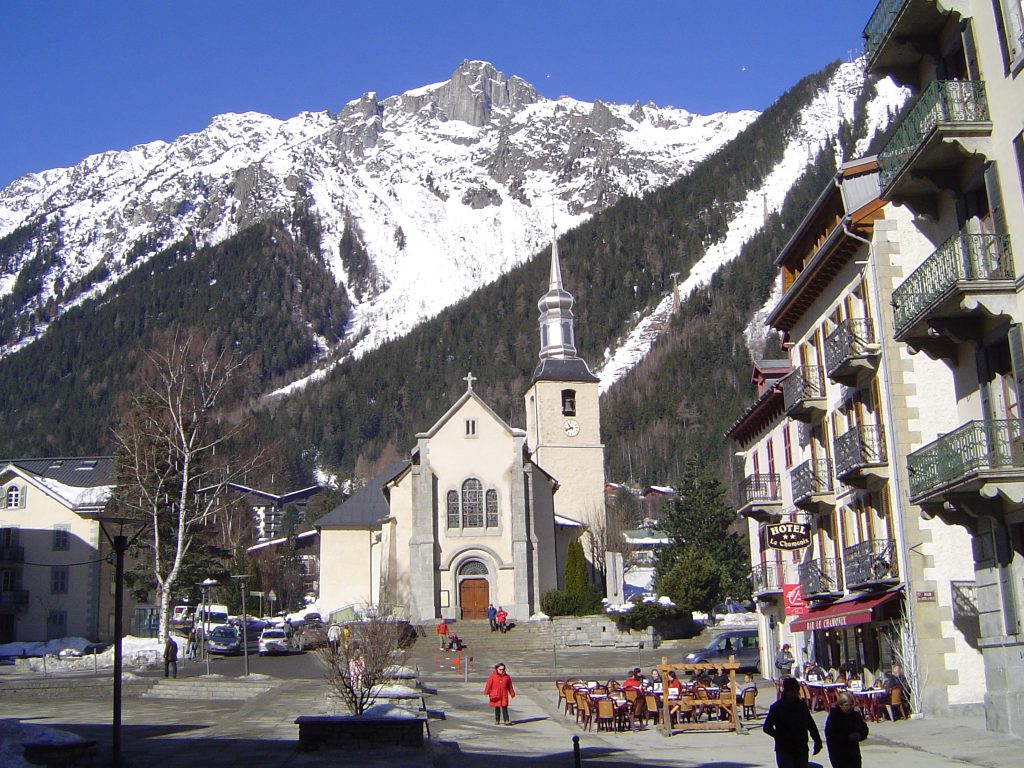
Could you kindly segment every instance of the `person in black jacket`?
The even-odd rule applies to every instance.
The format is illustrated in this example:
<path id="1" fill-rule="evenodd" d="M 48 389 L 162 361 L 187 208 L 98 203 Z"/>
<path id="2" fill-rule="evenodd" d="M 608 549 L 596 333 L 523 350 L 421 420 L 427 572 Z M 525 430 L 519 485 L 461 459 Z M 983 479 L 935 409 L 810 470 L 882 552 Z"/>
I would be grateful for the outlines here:
<path id="1" fill-rule="evenodd" d="M 817 727 L 805 702 L 799 698 L 799 683 L 795 678 L 787 677 L 782 682 L 782 697 L 770 706 L 763 728 L 764 733 L 773 737 L 775 741 L 776 762 L 777 768 L 807 768 L 809 760 L 808 747 L 808 734 L 813 739 L 813 754 L 818 754 L 822 748 L 822 741 Z"/>
<path id="2" fill-rule="evenodd" d="M 854 700 L 851 694 L 844 691 L 837 698 L 837 702 L 830 711 L 825 724 L 825 736 L 829 758 L 833 768 L 861 768 L 860 742 L 868 737 L 868 728 L 861 715 L 854 707 Z"/>

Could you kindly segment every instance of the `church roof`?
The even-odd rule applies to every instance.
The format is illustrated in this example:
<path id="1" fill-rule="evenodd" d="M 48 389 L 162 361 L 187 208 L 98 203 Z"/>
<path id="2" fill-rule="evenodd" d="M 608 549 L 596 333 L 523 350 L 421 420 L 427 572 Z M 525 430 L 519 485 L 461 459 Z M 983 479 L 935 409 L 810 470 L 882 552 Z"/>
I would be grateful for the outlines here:
<path id="1" fill-rule="evenodd" d="M 592 373 L 583 358 L 573 357 L 575 358 L 546 358 L 541 360 L 533 375 L 532 382 L 541 380 L 550 381 L 566 381 L 589 382 L 597 383 L 601 380 Z"/>
<path id="2" fill-rule="evenodd" d="M 470 398 L 474 400 L 510 434 L 521 435 L 526 434 L 523 430 L 509 426 L 491 407 L 470 388 L 466 390 L 460 398 L 449 409 L 428 431 L 417 434 L 417 438 L 423 437 L 432 438 L 459 410 Z"/>
<path id="3" fill-rule="evenodd" d="M 316 529 L 329 528 L 371 528 L 378 527 L 381 519 L 387 517 L 391 512 L 383 490 L 386 484 L 408 468 L 411 463 L 407 460 L 394 463 L 377 475 L 345 501 L 315 522 Z"/>

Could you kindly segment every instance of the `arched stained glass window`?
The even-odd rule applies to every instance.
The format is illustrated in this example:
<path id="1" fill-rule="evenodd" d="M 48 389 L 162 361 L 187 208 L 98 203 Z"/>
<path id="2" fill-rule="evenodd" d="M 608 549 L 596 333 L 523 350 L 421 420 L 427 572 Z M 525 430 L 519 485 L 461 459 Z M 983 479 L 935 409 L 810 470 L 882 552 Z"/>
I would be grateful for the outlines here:
<path id="1" fill-rule="evenodd" d="M 460 526 L 459 503 L 459 497 L 457 491 L 453 490 L 449 490 L 447 494 L 446 506 L 447 518 L 447 524 L 449 528 L 456 528 Z"/>
<path id="2" fill-rule="evenodd" d="M 486 523 L 487 527 L 498 527 L 498 501 L 496 489 L 488 489 L 485 496 L 486 516 Z"/>
<path id="3" fill-rule="evenodd" d="M 462 486 L 462 521 L 463 527 L 484 527 L 482 488 L 480 481 L 474 478 L 465 480 Z"/>
<path id="4" fill-rule="evenodd" d="M 459 573 L 460 576 L 484 576 L 488 575 L 488 571 L 486 565 L 482 562 L 478 560 L 470 560 L 461 566 Z"/>

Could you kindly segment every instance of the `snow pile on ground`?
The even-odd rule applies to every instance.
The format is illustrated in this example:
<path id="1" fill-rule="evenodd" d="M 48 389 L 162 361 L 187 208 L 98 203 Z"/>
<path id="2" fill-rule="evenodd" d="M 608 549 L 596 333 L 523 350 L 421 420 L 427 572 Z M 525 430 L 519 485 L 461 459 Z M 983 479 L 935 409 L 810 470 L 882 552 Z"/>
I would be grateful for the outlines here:
<path id="1" fill-rule="evenodd" d="M 114 663 L 114 649 L 112 645 L 101 653 L 59 658 L 57 656 L 60 651 L 72 648 L 79 652 L 89 644 L 86 640 L 79 638 L 64 638 L 43 643 L 16 643 L 0 646 L 0 655 L 8 655 L 8 650 L 12 646 L 27 646 L 25 656 L 30 657 L 26 666 L 29 671 L 46 673 L 82 670 L 91 670 L 95 668 L 112 668 Z M 157 638 L 141 638 L 129 635 L 122 639 L 123 664 L 125 668 L 146 668 L 160 663 L 162 656 L 162 648 Z M 22 656 L 20 650 L 10 655 Z"/>
<path id="2" fill-rule="evenodd" d="M 394 718 L 411 719 L 421 717 L 418 713 L 408 709 L 392 704 L 381 703 L 372 705 L 364 711 L 364 717 L 387 718 Z"/>
<path id="3" fill-rule="evenodd" d="M 35 743 L 60 744 L 77 742 L 82 740 L 76 735 L 68 732 L 33 724 L 25 723 L 12 719 L 1 719 L 0 724 L 0 768 L 36 768 L 23 758 L 23 743 L 27 741 Z"/>
<path id="4" fill-rule="evenodd" d="M 418 678 L 418 674 L 416 670 L 407 666 L 391 666 L 385 670 L 385 675 L 391 679 L 414 679 Z"/>
<path id="5" fill-rule="evenodd" d="M 80 652 L 90 643 L 87 639 L 79 637 L 67 637 L 46 641 L 28 641 L 0 644 L 0 656 L 21 657 L 39 657 L 45 655 L 57 655 L 61 650 L 73 649 Z"/>

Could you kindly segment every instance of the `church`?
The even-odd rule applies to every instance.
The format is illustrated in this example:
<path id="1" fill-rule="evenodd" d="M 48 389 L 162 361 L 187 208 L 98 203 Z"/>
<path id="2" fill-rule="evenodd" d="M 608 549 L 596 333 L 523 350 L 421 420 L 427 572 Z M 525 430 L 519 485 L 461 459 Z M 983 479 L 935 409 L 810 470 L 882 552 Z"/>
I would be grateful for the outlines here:
<path id="1" fill-rule="evenodd" d="M 525 395 L 526 429 L 513 427 L 504 422 L 473 389 L 474 377 L 469 373 L 465 392 L 430 429 L 417 435 L 409 459 L 392 465 L 316 523 L 320 533 L 320 607 L 325 616 L 350 606 L 386 604 L 415 623 L 439 619 L 483 619 L 489 602 L 505 608 L 513 620 L 523 620 L 540 611 L 541 594 L 561 587 L 567 548 L 589 528 L 604 530 L 604 449 L 600 436 L 598 379 L 576 352 L 573 298 L 563 286 L 556 238 L 552 245 L 549 289 L 539 301 L 540 360 Z"/>

